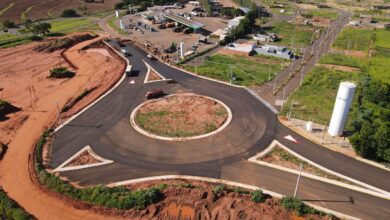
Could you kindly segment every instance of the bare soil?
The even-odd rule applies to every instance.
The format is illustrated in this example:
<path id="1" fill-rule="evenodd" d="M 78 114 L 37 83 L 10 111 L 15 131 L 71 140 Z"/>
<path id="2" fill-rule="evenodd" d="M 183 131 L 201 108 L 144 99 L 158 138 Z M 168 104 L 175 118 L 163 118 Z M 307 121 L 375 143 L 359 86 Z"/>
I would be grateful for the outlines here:
<path id="1" fill-rule="evenodd" d="M 155 71 L 151 69 L 147 79 L 147 82 L 156 81 L 156 80 L 160 80 L 162 79 Z"/>
<path id="2" fill-rule="evenodd" d="M 227 186 L 227 190 L 219 193 L 214 193 L 213 188 L 218 184 L 209 183 L 200 181 L 186 180 L 165 180 L 161 181 L 152 181 L 130 185 L 128 188 L 133 189 L 141 189 L 164 185 L 168 186 L 162 191 L 166 198 L 159 203 L 151 205 L 145 210 L 132 210 L 126 211 L 125 216 L 132 219 L 223 219 L 278 219 L 282 220 L 293 219 L 300 219 L 293 213 L 286 210 L 280 206 L 278 198 L 269 198 L 263 203 L 256 203 L 251 200 L 250 191 Z M 305 216 L 305 219 L 328 219 L 313 215 Z"/>
<path id="3" fill-rule="evenodd" d="M 101 161 L 92 156 L 92 154 L 87 150 L 86 150 L 83 152 L 78 156 L 69 162 L 65 167 L 71 167 L 85 165 L 89 164 L 93 164 L 101 162 Z"/>
<path id="4" fill-rule="evenodd" d="M 226 120 L 228 115 L 225 108 L 217 102 L 211 99 L 187 93 L 188 94 L 178 94 L 151 101 L 140 108 L 136 114 L 135 119 L 136 123 L 146 130 L 154 134 L 165 136 L 182 137 L 186 137 L 204 134 L 211 132 L 219 128 Z"/>
<path id="5" fill-rule="evenodd" d="M 103 216 L 86 210 L 81 210 L 76 207 L 65 202 L 60 198 L 45 193 L 36 185 L 30 173 L 31 152 L 32 148 L 45 129 L 56 121 L 57 115 L 57 102 L 60 108 L 73 98 L 90 86 L 99 85 L 95 90 L 76 105 L 67 113 L 72 114 L 94 100 L 114 84 L 121 77 L 125 67 L 124 61 L 119 60 L 113 55 L 107 62 L 107 57 L 97 52 L 79 51 L 88 45 L 101 39 L 94 39 L 80 43 L 65 51 L 64 56 L 77 68 L 76 76 L 70 79 L 52 79 L 47 77 L 51 68 L 61 65 L 70 66 L 61 55 L 61 50 L 50 53 L 34 51 L 34 48 L 42 42 L 37 42 L 6 49 L 0 49 L 0 87 L 4 89 L 0 92 L 0 96 L 16 106 L 21 107 L 22 111 L 7 116 L 11 117 L 5 121 L 0 122 L 0 140 L 8 145 L 8 149 L 0 165 L 0 184 L 10 197 L 38 219 L 63 219 L 64 215 L 68 219 L 113 219 L 114 217 Z M 21 117 L 19 124 L 12 121 L 17 119 L 17 117 Z M 24 119 L 21 115 L 25 115 L 28 119 Z"/>

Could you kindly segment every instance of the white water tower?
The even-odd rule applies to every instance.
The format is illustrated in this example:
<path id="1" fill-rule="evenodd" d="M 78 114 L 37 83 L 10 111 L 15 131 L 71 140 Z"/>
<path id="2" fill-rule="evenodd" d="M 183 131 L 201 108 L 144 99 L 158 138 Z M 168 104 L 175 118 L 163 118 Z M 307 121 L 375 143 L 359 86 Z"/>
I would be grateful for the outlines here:
<path id="1" fill-rule="evenodd" d="M 345 125 L 353 98 L 356 87 L 355 83 L 349 82 L 341 82 L 339 88 L 337 95 L 333 112 L 329 127 L 328 132 L 331 136 L 341 136 L 343 133 Z"/>

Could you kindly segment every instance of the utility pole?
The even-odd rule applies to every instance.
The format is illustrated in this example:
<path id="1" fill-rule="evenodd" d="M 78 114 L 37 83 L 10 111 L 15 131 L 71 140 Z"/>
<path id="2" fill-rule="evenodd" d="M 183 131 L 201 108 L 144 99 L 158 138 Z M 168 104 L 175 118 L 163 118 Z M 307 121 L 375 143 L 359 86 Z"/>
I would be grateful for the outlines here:
<path id="1" fill-rule="evenodd" d="M 290 126 L 291 120 L 291 115 L 293 104 L 293 100 L 291 100 L 290 107 L 288 115 L 288 120 Z"/>
<path id="2" fill-rule="evenodd" d="M 282 100 L 281 111 L 282 111 L 284 106 L 284 102 L 286 90 L 284 87 L 283 92 Z"/>
<path id="3" fill-rule="evenodd" d="M 294 194 L 294 198 L 296 198 L 298 188 L 301 175 L 303 166 L 301 162 L 300 165 L 300 170 L 297 180 L 295 189 Z"/>
<path id="4" fill-rule="evenodd" d="M 274 96 L 276 88 L 277 76 L 279 75 L 276 74 L 274 81 L 273 94 Z"/>
<path id="5" fill-rule="evenodd" d="M 303 82 L 304 70 L 305 66 L 302 67 L 301 75 L 300 86 L 301 86 Z"/>
<path id="6" fill-rule="evenodd" d="M 232 84 L 232 66 L 233 65 L 229 64 L 230 69 L 229 80 L 230 84 Z"/>
<path id="7" fill-rule="evenodd" d="M 271 75 L 271 71 L 272 73 L 271 67 L 269 67 L 269 72 L 268 81 L 270 81 Z"/>

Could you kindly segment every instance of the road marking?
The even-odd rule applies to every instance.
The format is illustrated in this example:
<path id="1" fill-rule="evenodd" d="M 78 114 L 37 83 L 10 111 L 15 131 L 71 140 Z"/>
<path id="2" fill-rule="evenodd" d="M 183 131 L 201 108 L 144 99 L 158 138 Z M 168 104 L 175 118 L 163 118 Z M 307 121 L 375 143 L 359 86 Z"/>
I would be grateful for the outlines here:
<path id="1" fill-rule="evenodd" d="M 131 84 L 135 84 L 135 82 L 136 81 L 133 80 L 129 81 L 129 82 L 130 86 Z"/>
<path id="2" fill-rule="evenodd" d="M 286 139 L 291 141 L 295 143 L 298 143 L 297 140 L 290 135 L 288 135 L 284 137 Z"/>

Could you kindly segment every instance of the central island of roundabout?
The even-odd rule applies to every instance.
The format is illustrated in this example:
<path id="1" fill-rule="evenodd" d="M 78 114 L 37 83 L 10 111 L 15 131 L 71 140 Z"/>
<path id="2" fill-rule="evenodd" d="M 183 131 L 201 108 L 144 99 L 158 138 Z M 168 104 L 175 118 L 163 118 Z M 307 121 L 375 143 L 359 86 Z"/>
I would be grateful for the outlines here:
<path id="1" fill-rule="evenodd" d="M 185 141 L 207 137 L 215 134 L 221 131 L 228 126 L 232 119 L 232 113 L 229 107 L 219 100 L 209 97 L 192 93 L 179 93 L 170 95 L 157 99 L 148 100 L 135 108 L 130 116 L 130 122 L 134 129 L 145 136 L 162 140 L 173 141 Z"/>

